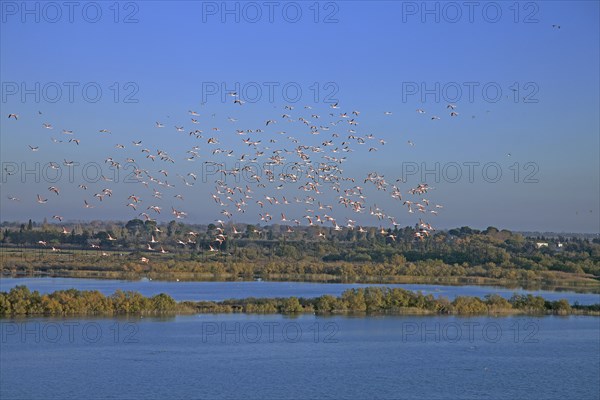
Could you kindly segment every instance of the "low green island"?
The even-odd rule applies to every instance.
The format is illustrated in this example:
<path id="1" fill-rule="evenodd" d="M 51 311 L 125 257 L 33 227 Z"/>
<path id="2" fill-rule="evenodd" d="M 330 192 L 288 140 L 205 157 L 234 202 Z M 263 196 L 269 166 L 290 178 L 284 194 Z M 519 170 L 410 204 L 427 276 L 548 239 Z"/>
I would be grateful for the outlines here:
<path id="1" fill-rule="evenodd" d="M 600 304 L 587 305 L 571 304 L 566 300 L 550 301 L 538 296 L 515 294 L 508 300 L 498 295 L 488 295 L 483 298 L 463 296 L 457 297 L 452 301 L 445 298 L 397 288 L 371 287 L 345 290 L 340 297 L 325 295 L 315 298 L 257 298 L 231 299 L 218 302 L 208 301 L 187 301 L 177 302 L 167 294 L 160 294 L 150 297 L 146 297 L 137 292 L 119 290 L 108 297 L 98 291 L 81 291 L 74 289 L 56 291 L 49 294 L 41 294 L 36 291 L 32 292 L 25 286 L 16 286 L 8 292 L 0 292 L 0 317 L 65 316 L 157 315 L 166 314 L 224 313 L 299 314 L 303 313 L 326 314 L 357 314 L 426 315 L 492 315 L 497 314 L 506 315 L 515 314 L 538 315 L 550 314 L 563 315 L 591 315 L 600 316 Z"/>

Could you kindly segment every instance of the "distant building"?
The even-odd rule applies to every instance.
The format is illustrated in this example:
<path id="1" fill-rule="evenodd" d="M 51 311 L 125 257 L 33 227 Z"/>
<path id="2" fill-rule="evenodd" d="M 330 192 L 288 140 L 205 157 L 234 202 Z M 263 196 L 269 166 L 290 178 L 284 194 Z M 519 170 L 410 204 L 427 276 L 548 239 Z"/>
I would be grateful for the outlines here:
<path id="1" fill-rule="evenodd" d="M 548 243 L 546 242 L 537 242 L 536 245 L 537 248 L 539 249 L 543 247 L 548 247 Z"/>
<path id="2" fill-rule="evenodd" d="M 560 252 L 564 251 L 564 243 L 558 242 L 556 242 L 553 247 L 553 250 L 556 252 Z"/>

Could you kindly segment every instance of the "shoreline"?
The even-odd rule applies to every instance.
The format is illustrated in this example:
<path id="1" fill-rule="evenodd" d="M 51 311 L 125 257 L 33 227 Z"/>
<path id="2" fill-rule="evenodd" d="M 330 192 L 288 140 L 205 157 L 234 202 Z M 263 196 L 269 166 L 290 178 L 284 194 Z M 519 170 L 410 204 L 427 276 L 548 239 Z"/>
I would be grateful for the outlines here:
<path id="1" fill-rule="evenodd" d="M 143 273 L 84 271 L 60 271 L 52 270 L 56 272 L 48 273 L 40 271 L 34 271 L 30 273 L 16 273 L 6 274 L 4 270 L 0 275 L 0 279 L 7 278 L 21 279 L 30 278 L 98 279 L 103 280 L 141 281 L 146 280 L 165 282 L 251 282 L 255 281 L 274 282 L 341 284 L 414 284 L 449 286 L 470 286 L 493 287 L 508 289 L 534 291 L 571 292 L 586 294 L 600 294 L 600 282 L 592 280 L 578 281 L 579 280 L 562 281 L 548 280 L 524 281 L 465 276 L 459 277 L 409 276 L 408 275 L 383 277 L 368 276 L 362 277 L 352 277 L 321 274 L 272 274 L 252 276 L 234 276 L 230 274 L 222 274 L 218 275 L 181 272 L 165 273 Z"/>

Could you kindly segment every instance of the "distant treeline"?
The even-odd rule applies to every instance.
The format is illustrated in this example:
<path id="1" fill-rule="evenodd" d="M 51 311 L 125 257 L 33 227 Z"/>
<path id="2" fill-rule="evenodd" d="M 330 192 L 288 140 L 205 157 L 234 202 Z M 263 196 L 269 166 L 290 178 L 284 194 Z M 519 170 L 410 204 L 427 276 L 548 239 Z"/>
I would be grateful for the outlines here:
<path id="1" fill-rule="evenodd" d="M 347 228 L 337 231 L 324 226 L 294 227 L 291 234 L 285 225 L 260 226 L 237 224 L 235 235 L 231 225 L 225 225 L 224 230 L 227 239 L 221 243 L 215 243 L 215 236 L 219 231 L 216 225 L 189 225 L 173 221 L 165 224 L 135 219 L 124 223 L 93 223 L 65 226 L 69 233 L 63 234 L 62 225 L 47 224 L 5 224 L 0 233 L 3 255 L 0 261 L 0 268 L 7 274 L 31 274 L 36 272 L 72 276 L 82 275 L 114 277 L 118 274 L 130 274 L 136 276 L 175 276 L 187 273 L 248 278 L 278 274 L 293 275 L 329 275 L 348 281 L 368 281 L 375 277 L 380 281 L 391 281 L 398 276 L 451 278 L 461 277 L 480 278 L 523 282 L 539 280 L 561 282 L 570 278 L 596 285 L 600 279 L 600 238 L 590 239 L 562 237 L 547 239 L 543 237 L 532 238 L 492 227 L 482 231 L 466 227 L 436 232 L 422 240 L 415 239 L 416 227 L 387 229 L 383 235 L 378 227 L 366 227 L 364 232 Z M 154 251 L 148 250 L 148 243 L 154 238 L 157 243 L 152 245 Z M 140 261 L 142 256 L 150 261 L 144 264 Z M 219 252 L 210 252 L 211 246 Z"/>
<path id="2" fill-rule="evenodd" d="M 590 305 L 570 305 L 567 300 L 549 301 L 539 296 L 515 294 L 508 300 L 498 295 L 488 295 L 483 298 L 460 296 L 451 301 L 443 297 L 436 298 L 432 295 L 427 295 L 398 288 L 372 287 L 345 290 L 340 297 L 328 295 L 308 299 L 292 297 L 286 298 L 258 298 L 232 299 L 218 302 L 206 301 L 193 302 L 187 301 L 178 303 L 169 295 L 161 294 L 151 297 L 146 297 L 136 292 L 119 290 L 107 297 L 98 291 L 80 291 L 75 289 L 63 290 L 43 295 L 36 291 L 32 292 L 25 286 L 18 286 L 7 292 L 0 292 L 0 316 L 69 316 L 118 315 L 122 314 L 139 315 L 189 313 L 257 313 L 275 314 L 316 313 L 321 314 L 344 313 L 391 314 L 443 314 L 466 315 L 505 314 L 577 314 L 600 315 L 600 304 Z"/>

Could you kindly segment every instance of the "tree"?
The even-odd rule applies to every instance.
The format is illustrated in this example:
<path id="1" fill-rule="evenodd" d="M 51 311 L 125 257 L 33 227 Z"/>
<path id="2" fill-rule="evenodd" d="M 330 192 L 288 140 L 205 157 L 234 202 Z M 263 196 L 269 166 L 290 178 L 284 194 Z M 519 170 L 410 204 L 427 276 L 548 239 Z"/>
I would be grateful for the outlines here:
<path id="1" fill-rule="evenodd" d="M 317 311 L 322 312 L 331 312 L 335 310 L 335 305 L 336 307 L 337 300 L 334 296 L 328 295 L 324 295 L 320 297 L 319 297 L 317 301 L 316 306 Z"/>
<path id="2" fill-rule="evenodd" d="M 167 294 L 161 293 L 151 298 L 152 306 L 151 306 L 154 311 L 165 312 L 174 310 L 177 304 L 175 300 Z"/>
<path id="3" fill-rule="evenodd" d="M 354 311 L 366 311 L 366 307 L 364 295 L 364 289 L 349 289 L 344 291 L 342 295 L 342 299 L 345 303 L 348 309 Z"/>
<path id="4" fill-rule="evenodd" d="M 489 294 L 485 296 L 485 302 L 490 310 L 491 311 L 497 311 L 511 309 L 513 305 L 507 300 L 501 296 L 497 294 Z"/>
<path id="5" fill-rule="evenodd" d="M 487 313 L 487 308 L 484 302 L 482 302 L 479 298 L 471 297 L 458 296 L 452 303 L 454 311 L 459 314 L 478 314 Z"/>
<path id="6" fill-rule="evenodd" d="M 550 308 L 556 311 L 560 314 L 565 314 L 570 312 L 571 311 L 571 307 L 567 299 L 560 299 L 560 300 L 553 302 L 552 303 Z"/>
<path id="7" fill-rule="evenodd" d="M 304 310 L 297 297 L 291 297 L 289 298 L 284 300 L 282 307 L 282 312 L 286 314 L 303 312 Z"/>
<path id="8" fill-rule="evenodd" d="M 138 219 L 132 219 L 126 223 L 125 227 L 128 231 L 130 235 L 135 236 L 144 228 L 144 223 L 142 220 Z"/>
<path id="9" fill-rule="evenodd" d="M 167 228 L 167 236 L 170 237 L 175 233 L 177 226 L 177 224 L 175 220 L 172 220 L 168 223 Z"/>
<path id="10" fill-rule="evenodd" d="M 144 226 L 147 233 L 149 233 L 153 232 L 157 225 L 157 221 L 147 220 L 144 222 Z"/>

